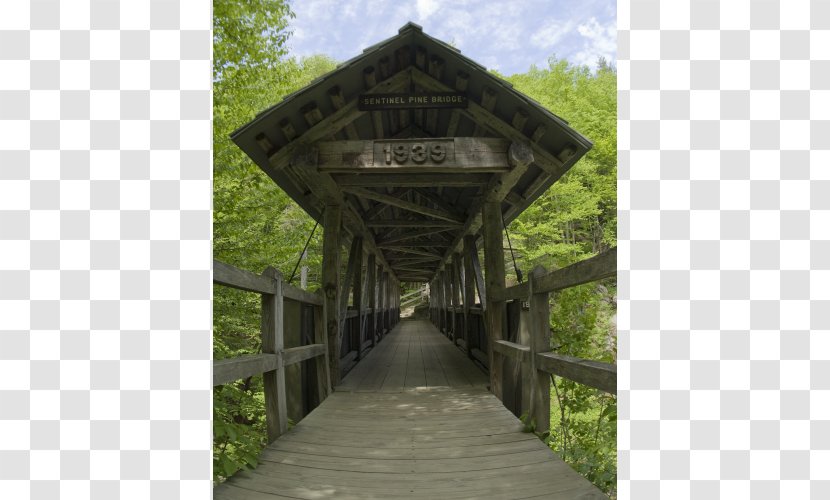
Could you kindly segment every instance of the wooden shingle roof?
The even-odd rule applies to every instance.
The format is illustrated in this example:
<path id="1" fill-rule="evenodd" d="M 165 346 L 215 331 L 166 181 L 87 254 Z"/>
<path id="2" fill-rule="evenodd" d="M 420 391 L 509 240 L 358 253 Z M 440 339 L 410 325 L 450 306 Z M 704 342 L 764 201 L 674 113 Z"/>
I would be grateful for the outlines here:
<path id="1" fill-rule="evenodd" d="M 370 251 L 380 250 L 379 262 L 405 281 L 427 281 L 425 275 L 439 270 L 460 244 L 465 234 L 476 234 L 480 225 L 480 205 L 487 196 L 501 200 L 504 220 L 507 224 L 544 192 L 592 147 L 592 143 L 555 115 L 449 45 L 425 34 L 419 25 L 408 23 L 393 37 L 365 49 L 362 53 L 266 110 L 232 134 L 232 140 L 313 218 L 320 220 L 326 203 L 345 203 L 344 225 L 352 235 L 361 234 Z M 464 168 L 442 169 L 438 165 L 411 165 L 407 168 L 363 169 L 375 142 L 418 138 L 427 141 L 444 138 L 454 144 Z M 419 110 L 359 111 L 356 101 L 359 94 L 407 92 L 463 92 L 470 99 L 468 108 Z M 422 274 L 409 274 L 394 261 L 421 255 L 425 259 L 417 264 Z"/>

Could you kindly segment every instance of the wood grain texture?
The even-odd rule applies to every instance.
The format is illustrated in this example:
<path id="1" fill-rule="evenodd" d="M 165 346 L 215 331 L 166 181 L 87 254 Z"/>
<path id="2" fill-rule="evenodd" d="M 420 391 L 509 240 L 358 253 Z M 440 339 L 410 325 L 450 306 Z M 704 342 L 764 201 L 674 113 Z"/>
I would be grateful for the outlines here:
<path id="1" fill-rule="evenodd" d="M 573 380 L 579 383 L 590 386 L 611 394 L 617 394 L 617 366 L 613 364 L 589 360 L 549 352 L 536 354 L 538 369 Z"/>
<path id="2" fill-rule="evenodd" d="M 213 270 L 213 282 L 221 285 L 248 291 L 269 294 L 274 294 L 276 290 L 273 281 L 269 279 L 246 270 L 243 270 L 214 259 Z"/>
<path id="3" fill-rule="evenodd" d="M 346 376 L 337 391 L 287 433 L 265 449 L 255 470 L 239 473 L 214 489 L 214 499 L 265 500 L 284 498 L 317 499 L 458 499 L 467 498 L 508 499 L 538 497 L 558 500 L 606 498 L 533 435 L 521 432 L 522 424 L 484 387 L 487 378 L 455 347 L 425 320 L 404 320 Z M 341 430 L 333 441 L 332 428 Z"/>

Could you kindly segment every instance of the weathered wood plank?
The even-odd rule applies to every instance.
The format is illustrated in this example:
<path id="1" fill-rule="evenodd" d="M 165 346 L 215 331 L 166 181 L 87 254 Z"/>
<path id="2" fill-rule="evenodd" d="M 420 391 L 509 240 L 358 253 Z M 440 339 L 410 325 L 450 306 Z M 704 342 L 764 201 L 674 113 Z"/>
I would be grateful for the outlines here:
<path id="1" fill-rule="evenodd" d="M 395 236 L 389 237 L 379 241 L 377 245 L 386 245 L 434 234 L 457 229 L 454 227 L 425 227 L 422 229 L 412 230 Z"/>
<path id="2" fill-rule="evenodd" d="M 369 221 L 366 225 L 370 228 L 383 227 L 408 228 L 423 228 L 427 227 L 446 228 L 452 229 L 461 227 L 460 223 L 448 221 L 441 221 L 422 219 L 424 220 L 411 220 L 390 219 L 386 220 Z M 379 247 L 385 243 L 383 242 L 378 242 Z"/>
<path id="3" fill-rule="evenodd" d="M 504 340 L 496 340 L 494 344 L 494 350 L 500 354 L 519 362 L 525 362 L 529 361 L 530 355 L 530 347 L 516 343 L 511 342 Z"/>
<path id="4" fill-rule="evenodd" d="M 283 356 L 283 364 L 287 366 L 301 362 L 319 356 L 323 356 L 325 353 L 325 346 L 322 344 L 310 344 L 308 345 L 291 348 L 285 350 Z"/>
<path id="5" fill-rule="evenodd" d="M 511 166 L 508 161 L 508 149 L 511 141 L 501 138 L 482 138 L 457 137 L 450 139 L 413 139 L 358 141 L 324 141 L 317 143 L 319 154 L 318 170 L 333 173 L 375 173 L 379 174 L 394 173 L 455 173 L 504 172 L 510 170 Z M 424 153 L 423 158 L 417 162 L 411 159 L 410 152 L 415 145 L 422 145 Z M 404 147 L 406 161 L 398 161 L 393 153 L 395 146 Z M 440 145 L 444 150 L 444 155 L 434 157 L 430 148 Z"/>
<path id="6" fill-rule="evenodd" d="M 455 136 L 460 120 L 461 115 L 457 109 L 454 109 L 451 114 L 446 133 L 447 138 Z M 458 92 L 466 93 L 469 79 L 469 74 L 460 70 L 456 75 L 455 88 Z"/>
<path id="7" fill-rule="evenodd" d="M 336 386 L 340 379 L 340 302 L 340 258 L 342 206 L 338 205 L 329 205 L 325 208 L 323 227 L 323 245 L 322 284 L 324 301 L 323 308 L 323 320 L 327 337 L 330 383 L 330 387 Z"/>
<path id="8" fill-rule="evenodd" d="M 283 284 L 283 294 L 284 298 L 301 302 L 314 305 L 322 305 L 323 301 L 321 297 L 300 288 L 284 283 Z"/>
<path id="9" fill-rule="evenodd" d="M 249 271 L 240 269 L 233 266 L 214 259 L 213 266 L 213 282 L 221 285 L 248 291 L 266 294 L 274 294 L 276 290 L 273 281 L 268 278 L 253 273 Z"/>
<path id="10" fill-rule="evenodd" d="M 537 290 L 538 279 L 545 274 L 545 269 L 539 265 L 531 271 L 529 279 L 530 288 L 529 307 L 529 361 L 529 373 L 527 373 L 530 399 L 529 403 L 528 414 L 535 423 L 537 431 L 542 432 L 549 430 L 550 416 L 550 381 L 548 375 L 539 371 L 537 354 L 549 351 L 551 347 L 550 312 L 549 293 Z"/>
<path id="11" fill-rule="evenodd" d="M 346 103 L 342 91 L 339 86 L 335 86 L 328 90 L 328 95 L 335 110 L 339 110 L 345 107 Z M 344 130 L 346 135 L 349 140 L 359 140 L 360 138 L 354 123 L 349 123 L 345 125 Z"/>
<path id="12" fill-rule="evenodd" d="M 442 210 L 434 209 L 415 203 L 411 202 L 392 196 L 367 189 L 354 186 L 342 186 L 342 190 L 364 198 L 370 199 L 396 207 L 413 212 L 443 220 L 447 220 L 453 222 L 463 222 L 465 218 L 461 215 L 453 213 L 449 213 Z"/>
<path id="13" fill-rule="evenodd" d="M 482 211 L 485 264 L 486 273 L 485 277 L 486 283 L 485 288 L 488 292 L 487 305 L 485 312 L 485 321 L 488 343 L 488 367 L 490 372 L 491 392 L 503 401 L 503 359 L 495 350 L 494 346 L 496 341 L 504 338 L 505 303 L 496 299 L 505 285 L 505 274 L 501 211 L 501 203 L 488 200 L 483 206 Z"/>
<path id="14" fill-rule="evenodd" d="M 537 354 L 538 369 L 573 380 L 579 383 L 590 386 L 611 394 L 617 394 L 617 366 L 613 364 L 571 357 L 550 352 Z"/>
<path id="15" fill-rule="evenodd" d="M 539 290 L 548 292 L 559 290 L 602 279 L 615 276 L 617 267 L 617 249 L 615 247 L 602 253 L 558 270 L 552 271 L 539 279 Z"/>
<path id="16" fill-rule="evenodd" d="M 316 372 L 318 401 L 321 402 L 327 398 L 332 391 L 330 370 L 329 363 L 329 350 L 328 341 L 323 314 L 323 306 L 317 306 L 313 308 L 314 334 L 314 339 L 315 343 L 324 345 L 325 349 L 324 355 L 315 359 L 315 366 Z"/>
<path id="17" fill-rule="evenodd" d="M 273 281 L 275 289 L 275 295 L 262 294 L 261 331 L 262 353 L 267 354 L 280 354 L 284 349 L 284 336 L 283 332 L 284 324 L 283 314 L 282 277 L 278 270 L 270 267 L 264 271 L 263 276 Z M 272 442 L 288 430 L 288 422 L 285 383 L 285 370 L 280 362 L 276 369 L 263 373 L 263 380 L 265 403 L 266 422 L 268 442 Z"/>
<path id="18" fill-rule="evenodd" d="M 475 304 L 475 292 L 476 282 L 475 271 L 473 265 L 472 255 L 476 253 L 476 240 L 474 235 L 466 235 L 464 239 L 463 255 L 464 265 L 463 282 L 464 280 L 463 294 L 463 300 L 465 320 L 464 338 L 465 342 L 464 346 L 468 357 L 473 358 L 470 350 L 472 346 L 470 339 L 472 335 L 472 324 L 473 320 L 471 316 L 473 308 Z"/>
<path id="19" fill-rule="evenodd" d="M 270 167 L 280 170 L 287 165 L 296 148 L 308 145 L 322 140 L 326 137 L 338 132 L 348 124 L 368 113 L 357 109 L 357 98 L 350 101 L 343 107 L 320 121 L 309 129 L 294 141 L 286 145 L 269 158 Z M 410 76 L 407 72 L 401 72 L 369 89 L 364 93 L 385 93 L 403 89 L 404 85 L 409 82 Z"/>
<path id="20" fill-rule="evenodd" d="M 213 361 L 213 386 L 221 385 L 252 376 L 260 375 L 265 372 L 277 369 L 279 362 L 280 354 L 256 354 L 218 360 Z"/>
<path id="21" fill-rule="evenodd" d="M 435 173 L 431 174 L 419 173 L 399 173 L 395 172 L 369 176 L 364 173 L 358 174 L 332 174 L 332 178 L 341 186 L 378 187 L 433 187 L 437 186 L 450 187 L 464 187 L 484 185 L 490 181 L 491 173 Z"/>

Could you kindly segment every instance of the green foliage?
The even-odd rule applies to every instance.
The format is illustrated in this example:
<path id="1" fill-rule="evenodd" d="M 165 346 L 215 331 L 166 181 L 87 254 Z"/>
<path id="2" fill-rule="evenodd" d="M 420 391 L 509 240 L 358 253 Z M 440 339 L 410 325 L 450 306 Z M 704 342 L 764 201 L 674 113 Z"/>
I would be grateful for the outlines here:
<path id="1" fill-rule="evenodd" d="M 584 158 L 515 220 L 509 228 L 519 267 L 528 270 L 539 264 L 552 271 L 591 256 L 616 245 L 616 71 L 606 64 L 600 64 L 595 74 L 585 67 L 570 66 L 566 61 L 551 58 L 548 69 L 531 68 L 527 73 L 506 78 L 519 90 L 570 122 L 571 126 L 594 142 L 593 148 Z M 524 421 L 527 432 L 533 432 L 561 455 L 565 461 L 613 498 L 616 494 L 616 397 L 563 378 L 552 379 L 550 432 L 537 433 L 535 422 Z M 616 362 L 616 280 L 609 279 L 568 289 L 554 295 L 551 316 L 552 348 L 562 354 L 606 362 Z"/>
<path id="2" fill-rule="evenodd" d="M 267 266 L 275 266 L 288 280 L 315 222 L 264 174 L 228 137 L 234 130 L 254 118 L 258 112 L 278 102 L 284 96 L 301 88 L 321 74 L 334 69 L 336 62 L 322 55 L 298 60 L 286 57 L 284 45 L 289 34 L 286 30 L 288 19 L 294 16 L 283 0 L 216 0 L 214 4 L 214 69 L 213 134 L 214 166 L 214 258 L 253 272 L 262 272 Z M 255 466 L 257 457 L 265 443 L 264 403 L 261 377 L 253 377 L 214 388 L 214 480 L 220 481 L 242 468 Z M 260 352 L 260 299 L 258 295 L 221 287 L 214 287 L 214 360 Z M 310 268 L 310 284 L 318 282 L 320 262 L 321 231 L 317 231 L 303 263 Z"/>

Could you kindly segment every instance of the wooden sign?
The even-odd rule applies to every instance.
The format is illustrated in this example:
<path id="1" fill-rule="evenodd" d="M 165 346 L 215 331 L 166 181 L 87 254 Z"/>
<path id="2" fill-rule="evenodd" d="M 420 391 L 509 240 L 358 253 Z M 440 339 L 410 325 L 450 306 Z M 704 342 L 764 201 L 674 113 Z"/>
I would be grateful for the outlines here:
<path id="1" fill-rule="evenodd" d="M 465 108 L 469 105 L 466 94 L 451 92 L 433 92 L 431 93 L 409 93 L 361 94 L 358 98 L 358 109 L 362 111 L 404 109 L 454 108 Z"/>
<path id="2" fill-rule="evenodd" d="M 373 150 L 373 164 L 384 165 L 407 165 L 440 164 L 447 160 L 452 163 L 455 159 L 453 139 L 444 139 L 440 140 L 406 140 L 374 141 Z"/>
<path id="3" fill-rule="evenodd" d="M 432 138 L 394 139 L 363 141 L 324 141 L 317 143 L 317 170 L 332 173 L 374 173 L 378 174 L 393 173 L 468 173 L 505 172 L 510 170 L 507 154 L 510 144 L 508 139 L 479 137 L 457 137 L 453 138 Z"/>

